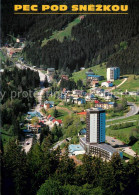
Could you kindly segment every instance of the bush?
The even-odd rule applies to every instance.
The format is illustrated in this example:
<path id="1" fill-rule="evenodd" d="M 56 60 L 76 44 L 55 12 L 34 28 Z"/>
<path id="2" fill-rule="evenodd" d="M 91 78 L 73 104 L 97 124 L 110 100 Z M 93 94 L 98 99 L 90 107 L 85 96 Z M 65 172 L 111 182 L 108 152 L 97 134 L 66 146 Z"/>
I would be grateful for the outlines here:
<path id="1" fill-rule="evenodd" d="M 130 123 L 124 123 L 110 126 L 111 130 L 116 130 L 130 127 L 134 126 L 134 123 L 132 122 L 128 122 Z"/>

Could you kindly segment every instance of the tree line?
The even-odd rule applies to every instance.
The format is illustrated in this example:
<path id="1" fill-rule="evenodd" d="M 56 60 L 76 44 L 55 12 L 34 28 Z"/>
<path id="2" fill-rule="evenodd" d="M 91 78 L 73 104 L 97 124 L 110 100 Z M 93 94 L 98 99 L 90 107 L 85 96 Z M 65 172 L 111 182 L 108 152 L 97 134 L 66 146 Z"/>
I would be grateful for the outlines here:
<path id="1" fill-rule="evenodd" d="M 4 97 L 1 97 L 1 118 L 2 126 L 7 132 L 11 127 L 11 130 L 15 136 L 20 134 L 19 122 L 22 121 L 22 117 L 23 113 L 25 113 L 36 104 L 36 101 L 34 95 L 34 89 L 40 86 L 40 80 L 38 72 L 33 71 L 29 69 L 25 70 L 20 70 L 16 68 L 14 68 L 11 70 L 5 69 L 1 76 L 2 83 L 1 84 L 1 93 Z"/>
<path id="2" fill-rule="evenodd" d="M 63 194 L 68 195 L 73 194 L 77 195 L 78 194 L 87 195 L 85 194 L 115 195 L 119 195 L 138 194 L 138 176 L 139 162 L 137 157 L 131 161 L 127 163 L 121 160 L 118 154 L 113 155 L 112 159 L 108 162 L 106 161 L 102 161 L 100 157 L 93 157 L 89 154 L 84 156 L 81 164 L 77 166 L 74 162 L 68 155 L 68 145 L 65 151 L 61 157 L 61 152 L 59 148 L 55 151 L 51 149 L 50 134 L 43 139 L 41 145 L 39 142 L 34 144 L 31 149 L 27 154 L 19 147 L 18 143 L 11 140 L 2 156 L 2 190 L 3 194 L 18 194 L 16 195 L 29 194 L 47 195 L 54 194 Z"/>

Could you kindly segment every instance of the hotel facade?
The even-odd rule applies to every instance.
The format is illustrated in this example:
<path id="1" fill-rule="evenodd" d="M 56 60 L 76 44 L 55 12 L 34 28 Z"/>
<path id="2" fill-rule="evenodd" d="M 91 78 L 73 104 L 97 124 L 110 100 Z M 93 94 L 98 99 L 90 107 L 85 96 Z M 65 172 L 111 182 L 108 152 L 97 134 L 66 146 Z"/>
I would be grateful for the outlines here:
<path id="1" fill-rule="evenodd" d="M 111 68 L 107 68 L 107 81 L 112 81 L 116 80 L 120 78 L 120 68 L 118 67 L 109 67 Z"/>
<path id="2" fill-rule="evenodd" d="M 118 154 L 119 152 L 111 146 L 105 143 L 105 120 L 106 122 L 105 110 L 104 110 L 100 108 L 92 108 L 94 109 L 89 109 L 87 110 L 86 121 L 86 137 L 80 137 L 80 144 L 84 149 L 87 152 L 85 153 L 90 153 L 96 155 L 97 155 L 108 160 L 110 160 L 113 154 L 117 152 Z M 121 157 L 123 156 L 120 153 Z"/>

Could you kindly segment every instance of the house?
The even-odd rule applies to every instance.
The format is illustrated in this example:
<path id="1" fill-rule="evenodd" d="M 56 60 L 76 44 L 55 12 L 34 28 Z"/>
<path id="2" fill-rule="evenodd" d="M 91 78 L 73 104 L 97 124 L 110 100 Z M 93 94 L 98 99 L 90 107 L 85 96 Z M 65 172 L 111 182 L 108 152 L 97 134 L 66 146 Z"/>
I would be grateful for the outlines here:
<path id="1" fill-rule="evenodd" d="M 97 99 L 97 96 L 96 98 L 94 94 L 86 94 L 85 100 L 93 100 Z"/>
<path id="2" fill-rule="evenodd" d="M 80 71 L 85 70 L 85 69 L 86 68 L 82 67 L 81 66 Z"/>
<path id="3" fill-rule="evenodd" d="M 47 101 L 47 99 L 44 103 L 44 109 L 46 109 L 46 110 L 50 108 L 54 107 L 54 101 Z"/>
<path id="4" fill-rule="evenodd" d="M 104 79 L 104 76 L 96 75 L 91 74 L 87 74 L 86 76 L 87 80 L 87 82 L 90 81 L 94 80 L 95 81 L 100 81 Z"/>
<path id="5" fill-rule="evenodd" d="M 47 74 L 50 75 L 54 75 L 55 71 L 55 68 L 47 68 Z"/>
<path id="6" fill-rule="evenodd" d="M 41 125 L 37 124 L 36 125 L 30 124 L 29 124 L 28 128 L 29 126 L 29 130 L 34 131 L 36 133 L 40 133 L 41 129 Z"/>
<path id="7" fill-rule="evenodd" d="M 113 83 L 108 81 L 107 82 L 103 82 L 101 83 L 101 87 L 113 87 Z"/>
<path id="8" fill-rule="evenodd" d="M 104 89 L 98 88 L 97 87 L 94 91 L 95 94 L 99 94 L 104 93 Z"/>
<path id="9" fill-rule="evenodd" d="M 71 102 L 69 101 L 73 102 L 73 96 L 66 96 L 66 102 Z"/>
<path id="10" fill-rule="evenodd" d="M 64 100 L 66 98 L 66 94 L 62 93 L 61 94 L 60 99 Z"/>
<path id="11" fill-rule="evenodd" d="M 53 119 L 52 122 L 53 124 L 59 126 L 60 125 L 61 127 L 62 123 L 62 120 L 58 119 Z"/>
<path id="12" fill-rule="evenodd" d="M 135 91 L 131 92 L 129 92 L 129 95 L 134 96 L 138 95 L 139 94 Z"/>
<path id="13" fill-rule="evenodd" d="M 86 128 L 84 128 L 80 130 L 78 135 L 86 135 Z"/>
<path id="14" fill-rule="evenodd" d="M 112 99 L 116 99 L 116 97 L 114 95 L 110 93 L 106 93 L 104 97 L 104 99 L 108 101 Z"/>
<path id="15" fill-rule="evenodd" d="M 87 73 L 86 71 L 86 76 L 91 75 L 96 75 L 94 74 L 96 73 L 92 72 L 91 68 L 90 71 L 89 69 Z"/>
<path id="16" fill-rule="evenodd" d="M 99 81 L 95 80 L 92 80 L 90 84 L 91 87 L 98 87 L 99 85 Z"/>
<path id="17" fill-rule="evenodd" d="M 73 95 L 77 95 L 82 96 L 83 92 L 83 90 L 73 90 Z"/>
<path id="18" fill-rule="evenodd" d="M 102 102 L 96 101 L 95 104 L 96 109 L 97 107 L 101 108 L 105 110 L 110 109 L 114 109 L 112 108 L 116 107 L 116 103 L 114 102 Z"/>
<path id="19" fill-rule="evenodd" d="M 77 144 L 78 145 L 72 144 L 70 144 L 68 149 L 69 151 L 69 155 L 72 155 L 70 156 L 75 155 L 84 154 L 85 152 L 85 151 L 81 145 Z"/>
<path id="20" fill-rule="evenodd" d="M 84 98 L 78 98 L 77 101 L 78 106 L 79 105 L 87 103 L 86 102 Z"/>

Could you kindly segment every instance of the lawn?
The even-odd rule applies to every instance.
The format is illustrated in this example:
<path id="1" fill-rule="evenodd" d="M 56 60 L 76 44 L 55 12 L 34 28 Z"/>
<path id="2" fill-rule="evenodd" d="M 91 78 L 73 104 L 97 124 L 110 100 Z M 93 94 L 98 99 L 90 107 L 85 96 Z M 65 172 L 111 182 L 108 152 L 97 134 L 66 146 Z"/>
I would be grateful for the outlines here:
<path id="1" fill-rule="evenodd" d="M 131 148 L 136 152 L 137 152 L 138 155 L 139 153 L 139 141 L 137 141 Z"/>
<path id="2" fill-rule="evenodd" d="M 80 79 L 84 81 L 85 83 L 86 81 L 86 74 L 85 73 L 89 70 L 91 69 L 96 75 L 99 75 L 104 76 L 105 81 L 106 79 L 106 65 L 104 62 L 102 66 L 98 65 L 94 66 L 78 72 L 73 73 L 72 75 L 72 79 L 76 82 Z"/>
<path id="3" fill-rule="evenodd" d="M 57 109 L 58 113 L 58 116 L 55 118 L 58 119 L 64 120 L 64 118 L 68 115 L 68 111 L 67 113 L 66 111 L 61 109 Z M 53 116 L 54 114 L 54 108 L 52 108 L 47 111 L 47 115 L 49 115 L 49 114 Z"/>
<path id="4" fill-rule="evenodd" d="M 47 42 L 52 40 L 55 39 L 61 41 L 59 42 L 63 42 L 64 37 L 71 38 L 71 31 L 73 26 L 77 25 L 81 21 L 79 17 L 77 18 L 72 22 L 68 24 L 68 25 L 64 30 L 58 31 L 53 32 L 53 35 L 48 38 L 50 39 L 44 39 L 42 43 L 42 47 L 47 44 Z"/>
<path id="5" fill-rule="evenodd" d="M 7 131 L 6 131 L 2 129 L 0 131 L 3 145 L 5 146 L 5 144 L 9 142 L 10 139 L 13 139 L 17 137 L 15 136 Z"/>
<path id="6" fill-rule="evenodd" d="M 56 106 L 63 100 L 57 99 L 56 100 L 54 96 L 51 97 L 50 95 L 48 99 L 50 101 L 54 101 L 55 106 Z"/>
<path id="7" fill-rule="evenodd" d="M 108 122 L 106 122 L 107 125 L 119 123 L 126 122 L 126 121 L 129 122 L 133 120 L 139 120 L 139 115 L 136 115 L 129 117 L 125 119 L 120 119 Z"/>
<path id="8" fill-rule="evenodd" d="M 136 128 L 135 123 L 134 126 L 130 127 L 117 130 L 112 130 L 109 128 L 106 129 L 106 134 L 109 136 L 115 137 L 120 140 L 126 143 L 127 144 L 128 144 L 130 140 L 129 141 L 130 134 L 131 136 L 132 129 Z"/>
<path id="9" fill-rule="evenodd" d="M 128 78 L 126 82 L 118 88 L 118 90 L 122 90 L 124 93 L 126 90 L 131 91 L 135 91 L 139 90 L 139 75 L 135 76 L 135 77 L 134 79 L 134 75 L 126 75 L 124 76 Z"/>

